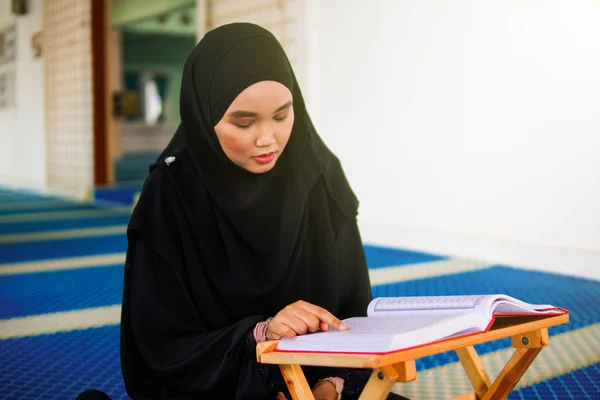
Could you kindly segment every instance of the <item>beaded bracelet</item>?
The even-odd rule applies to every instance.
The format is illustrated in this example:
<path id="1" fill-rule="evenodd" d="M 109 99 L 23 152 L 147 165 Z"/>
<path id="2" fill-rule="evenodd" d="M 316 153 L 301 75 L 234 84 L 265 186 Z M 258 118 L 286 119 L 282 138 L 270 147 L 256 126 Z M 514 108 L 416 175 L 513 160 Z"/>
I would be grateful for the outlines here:
<path id="1" fill-rule="evenodd" d="M 257 343 L 263 342 L 267 340 L 267 334 L 268 328 L 270 323 L 273 318 L 272 317 L 265 320 L 267 321 L 257 323 L 255 327 L 253 332 L 254 338 Z"/>

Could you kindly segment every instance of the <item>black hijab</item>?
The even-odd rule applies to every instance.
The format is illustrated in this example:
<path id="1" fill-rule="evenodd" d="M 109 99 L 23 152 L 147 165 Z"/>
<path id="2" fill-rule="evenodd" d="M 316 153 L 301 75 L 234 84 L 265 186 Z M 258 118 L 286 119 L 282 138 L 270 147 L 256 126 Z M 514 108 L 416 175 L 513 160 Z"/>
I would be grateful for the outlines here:
<path id="1" fill-rule="evenodd" d="M 241 302 L 247 306 L 243 313 L 250 311 L 257 303 L 268 301 L 278 292 L 286 290 L 285 278 L 290 275 L 292 256 L 299 243 L 305 241 L 301 227 L 306 211 L 308 197 L 315 184 L 322 179 L 332 199 L 345 214 L 351 217 L 356 215 L 357 201 L 347 182 L 338 160 L 319 137 L 309 117 L 299 85 L 283 48 L 271 33 L 257 25 L 246 23 L 236 23 L 217 28 L 207 33 L 188 58 L 184 68 L 180 102 L 181 124 L 172 143 L 159 159 L 159 164 L 178 145 L 184 143 L 201 181 L 207 189 L 229 266 L 213 264 L 211 274 L 213 283 L 232 307 L 239 308 Z M 250 85 L 265 80 L 276 81 L 286 86 L 292 93 L 295 121 L 288 145 L 272 170 L 262 174 L 254 174 L 236 165 L 226 156 L 219 143 L 214 128 L 237 95 Z"/>
<path id="2" fill-rule="evenodd" d="M 364 314 L 371 295 L 368 273 L 355 218 L 358 204 L 338 160 L 321 140 L 310 119 L 298 84 L 284 50 L 271 33 L 253 24 L 236 23 L 217 28 L 206 34 L 190 55 L 184 67 L 180 101 L 181 123 L 171 142 L 151 168 L 129 225 L 121 330 L 121 356 L 123 373 L 128 392 L 133 398 L 143 398 L 159 390 L 167 398 L 183 398 L 192 393 L 203 398 L 249 398 L 276 389 L 266 386 L 269 374 L 258 372 L 251 335 L 254 326 L 297 300 L 304 300 L 325 308 L 340 318 Z M 267 173 L 253 174 L 231 162 L 219 144 L 214 128 L 236 96 L 248 86 L 264 80 L 278 81 L 292 92 L 295 118 L 289 142 L 273 168 Z"/>

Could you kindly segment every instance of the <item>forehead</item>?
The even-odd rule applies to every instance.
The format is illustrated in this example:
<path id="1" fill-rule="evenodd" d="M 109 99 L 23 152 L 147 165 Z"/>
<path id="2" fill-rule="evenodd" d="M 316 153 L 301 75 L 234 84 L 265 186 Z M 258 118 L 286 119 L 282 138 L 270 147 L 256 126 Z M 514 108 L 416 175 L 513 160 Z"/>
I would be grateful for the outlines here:
<path id="1" fill-rule="evenodd" d="M 242 107 L 249 110 L 249 106 L 254 110 L 258 108 L 275 106 L 275 108 L 280 106 L 286 102 L 292 100 L 292 94 L 286 86 L 276 81 L 260 81 L 249 86 L 245 89 L 234 99 L 229 108 L 229 110 L 238 109 Z"/>

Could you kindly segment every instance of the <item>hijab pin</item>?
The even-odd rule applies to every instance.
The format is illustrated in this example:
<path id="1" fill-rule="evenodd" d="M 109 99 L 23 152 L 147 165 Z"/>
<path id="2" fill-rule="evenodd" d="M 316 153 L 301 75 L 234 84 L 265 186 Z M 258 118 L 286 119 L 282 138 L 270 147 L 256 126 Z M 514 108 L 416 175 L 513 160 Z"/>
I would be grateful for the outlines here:
<path id="1" fill-rule="evenodd" d="M 164 162 L 165 162 L 167 166 L 171 166 L 169 165 L 176 160 L 176 157 L 172 156 L 168 156 L 170 157 L 165 158 Z"/>

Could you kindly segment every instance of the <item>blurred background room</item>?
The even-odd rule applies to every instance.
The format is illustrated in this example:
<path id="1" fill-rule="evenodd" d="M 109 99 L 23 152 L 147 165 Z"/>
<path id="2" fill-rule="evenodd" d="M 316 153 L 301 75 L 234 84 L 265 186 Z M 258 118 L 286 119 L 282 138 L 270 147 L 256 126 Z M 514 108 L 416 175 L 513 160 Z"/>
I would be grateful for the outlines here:
<path id="1" fill-rule="evenodd" d="M 234 21 L 254 22 L 272 31 L 284 46 L 299 80 L 314 124 L 327 145 L 337 154 L 360 201 L 359 220 L 375 296 L 389 296 L 506 293 L 526 301 L 558 305 L 570 310 L 570 323 L 550 329 L 550 341 L 508 399 L 600 399 L 600 0 L 463 0 L 0 0 L 0 399 L 73 399 L 86 388 L 99 388 L 115 399 L 126 399 L 119 363 L 119 325 L 127 224 L 150 165 L 172 137 L 179 123 L 179 94 L 183 64 L 198 40 L 210 29 Z M 393 390 L 413 399 L 447 399 L 473 391 L 454 352 L 417 359 L 417 381 L 395 385 Z M 513 352 L 508 338 L 476 347 L 487 370 L 496 375 Z"/>

